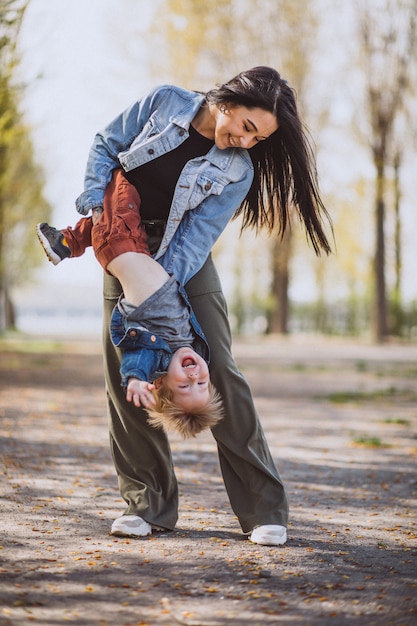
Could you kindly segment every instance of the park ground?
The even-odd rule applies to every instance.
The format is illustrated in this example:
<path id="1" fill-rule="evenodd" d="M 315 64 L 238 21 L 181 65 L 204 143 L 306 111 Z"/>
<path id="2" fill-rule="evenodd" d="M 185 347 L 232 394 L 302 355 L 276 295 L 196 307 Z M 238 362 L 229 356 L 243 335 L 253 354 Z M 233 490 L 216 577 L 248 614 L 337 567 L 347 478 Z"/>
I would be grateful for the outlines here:
<path id="1" fill-rule="evenodd" d="M 209 433 L 187 441 L 171 436 L 173 455 L 180 487 L 180 516 L 176 530 L 141 539 L 116 538 L 109 535 L 111 521 L 124 510 L 109 453 L 100 345 L 95 340 L 61 341 L 18 336 L 0 339 L 0 444 L 1 466 L 0 573 L 0 626 L 77 624 L 88 626 L 269 626 L 415 626 L 417 622 L 417 346 L 392 344 L 373 346 L 367 342 L 301 337 L 236 340 L 233 348 L 240 367 L 250 382 L 271 450 L 288 490 L 291 508 L 288 543 L 280 548 L 252 545 L 242 534 L 223 487 L 214 441 Z"/>

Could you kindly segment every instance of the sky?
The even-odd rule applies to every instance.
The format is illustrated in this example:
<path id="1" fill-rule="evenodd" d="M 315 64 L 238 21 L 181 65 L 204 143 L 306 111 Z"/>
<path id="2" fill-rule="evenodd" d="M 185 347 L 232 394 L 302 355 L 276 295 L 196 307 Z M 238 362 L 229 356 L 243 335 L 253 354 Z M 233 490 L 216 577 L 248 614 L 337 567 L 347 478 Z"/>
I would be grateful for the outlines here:
<path id="1" fill-rule="evenodd" d="M 80 216 L 75 209 L 75 200 L 83 189 L 83 177 L 89 149 L 95 133 L 142 94 L 153 83 L 146 73 L 146 53 L 138 34 L 147 27 L 152 3 L 142 0 L 134 2 L 141 19 L 135 19 L 135 38 L 130 38 L 128 14 L 123 9 L 127 2 L 121 0 L 117 3 L 107 0 L 30 0 L 20 35 L 21 66 L 20 71 L 26 86 L 23 104 L 26 119 L 32 127 L 37 159 L 46 172 L 45 194 L 53 208 L 52 224 L 57 227 L 73 226 Z M 60 284 L 87 285 L 97 291 L 101 289 L 102 272 L 91 251 L 86 256 L 61 263 L 56 267 L 46 261 L 38 273 L 39 283 L 47 288 L 55 283 Z M 137 60 L 134 69 L 123 62 L 123 48 L 126 44 Z M 115 41 L 120 40 L 119 49 L 115 51 Z"/>
<path id="2" fill-rule="evenodd" d="M 57 0 L 30 0 L 20 36 L 21 66 L 20 71 L 26 87 L 23 105 L 26 118 L 33 129 L 33 137 L 38 161 L 46 173 L 46 195 L 53 208 L 52 224 L 57 227 L 72 225 L 80 218 L 75 209 L 75 200 L 82 191 L 84 172 L 89 149 L 95 133 L 154 84 L 155 80 L 148 72 L 150 54 L 158 54 L 144 41 L 151 16 L 158 3 L 145 0 Z M 101 300 L 102 271 L 90 250 L 84 257 L 66 261 L 55 267 L 46 260 L 37 273 L 37 283 L 32 298 L 59 298 L 63 284 L 81 299 Z M 405 209 L 408 217 L 403 230 L 408 252 L 405 261 L 405 290 L 408 298 L 417 297 L 415 275 L 416 247 L 411 243 L 415 240 L 416 213 L 409 197 L 405 199 Z M 333 148 L 341 148 L 339 140 L 328 137 L 327 162 L 319 163 L 320 170 L 325 174 L 333 170 L 333 177 L 340 176 L 340 184 L 358 165 L 358 158 L 339 150 L 339 158 Z M 294 272 L 297 278 L 292 284 L 292 297 L 314 297 L 314 289 L 310 294 L 308 283 L 313 284 L 312 280 L 302 278 L 308 269 L 303 263 L 298 270 L 295 263 Z M 333 122 L 341 126 L 348 124 L 350 114 L 346 106 L 334 106 L 332 110 Z M 346 105 L 344 94 L 336 88 L 332 96 Z M 331 83 L 334 60 L 333 56 L 327 82 Z M 407 170 L 408 185 L 416 176 Z"/>

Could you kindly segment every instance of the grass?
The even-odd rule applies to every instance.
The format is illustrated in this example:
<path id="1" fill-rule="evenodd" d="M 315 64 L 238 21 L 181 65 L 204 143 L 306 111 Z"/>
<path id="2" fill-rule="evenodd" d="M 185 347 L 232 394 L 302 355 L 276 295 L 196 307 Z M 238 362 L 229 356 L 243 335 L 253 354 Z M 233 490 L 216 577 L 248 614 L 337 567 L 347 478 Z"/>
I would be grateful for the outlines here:
<path id="1" fill-rule="evenodd" d="M 371 392 L 361 392 L 351 391 L 335 392 L 328 395 L 327 397 L 331 402 L 336 403 L 341 403 L 365 401 L 376 400 L 387 398 L 399 394 L 398 390 L 394 387 L 390 387 L 382 390 L 378 390 Z"/>
<path id="2" fill-rule="evenodd" d="M 17 332 L 15 333 L 9 332 L 4 335 L 0 335 L 0 352 L 14 352 L 37 353 L 47 353 L 61 352 L 63 348 L 63 342 L 53 339 L 48 339 L 28 337 Z"/>
<path id="3" fill-rule="evenodd" d="M 415 402 L 417 399 L 417 394 L 414 390 L 408 389 L 400 389 L 392 386 L 385 389 L 376 390 L 371 392 L 349 391 L 334 392 L 324 396 L 329 401 L 336 404 L 365 402 L 387 400 L 392 400 L 410 402 Z"/>
<path id="4" fill-rule="evenodd" d="M 391 424 L 407 426 L 409 427 L 411 424 L 410 420 L 402 418 L 387 418 L 382 422 L 386 424 Z"/>
<path id="5" fill-rule="evenodd" d="M 369 448 L 386 448 L 390 447 L 389 444 L 384 444 L 379 437 L 369 437 L 362 436 L 358 437 L 353 437 L 352 442 L 356 445 Z"/>
<path id="6" fill-rule="evenodd" d="M 76 338 L 70 337 L 62 339 L 58 338 L 48 338 L 32 336 L 26 336 L 24 333 L 17 332 L 8 332 L 0 336 L 0 353 L 25 353 L 29 354 L 82 353 L 90 353 L 102 350 L 101 347 L 100 339 Z"/>

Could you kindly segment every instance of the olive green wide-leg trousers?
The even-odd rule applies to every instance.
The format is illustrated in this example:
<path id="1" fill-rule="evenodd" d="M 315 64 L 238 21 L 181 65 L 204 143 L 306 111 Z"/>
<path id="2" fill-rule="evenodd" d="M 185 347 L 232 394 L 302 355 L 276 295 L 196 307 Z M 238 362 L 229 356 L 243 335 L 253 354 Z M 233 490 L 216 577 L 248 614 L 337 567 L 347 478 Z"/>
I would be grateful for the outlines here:
<path id="1" fill-rule="evenodd" d="M 206 335 L 210 348 L 210 375 L 213 383 L 222 396 L 226 416 L 211 431 L 217 443 L 220 465 L 230 503 L 244 533 L 248 533 L 256 526 L 263 524 L 287 525 L 288 507 L 286 492 L 266 442 L 247 382 L 238 370 L 231 353 L 231 336 L 225 301 L 217 272 L 210 256 L 203 268 L 185 287 L 198 320 Z M 145 412 L 126 401 L 119 374 L 120 355 L 109 337 L 109 323 L 111 314 L 120 293 L 120 286 L 117 280 L 105 274 L 104 283 L 104 363 L 110 423 L 110 439 L 111 451 L 118 478 L 120 493 L 128 505 L 124 513 L 140 516 L 153 526 L 174 529 L 178 516 L 178 490 L 169 443 L 164 431 L 155 429 L 147 424 Z"/>

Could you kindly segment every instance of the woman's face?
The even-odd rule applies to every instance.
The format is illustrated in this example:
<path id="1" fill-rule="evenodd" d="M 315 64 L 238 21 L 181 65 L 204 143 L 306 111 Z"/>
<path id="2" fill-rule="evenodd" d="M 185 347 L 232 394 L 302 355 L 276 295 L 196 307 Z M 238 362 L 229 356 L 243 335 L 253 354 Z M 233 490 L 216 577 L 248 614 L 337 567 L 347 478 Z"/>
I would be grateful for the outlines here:
<path id="1" fill-rule="evenodd" d="M 249 149 L 261 141 L 265 140 L 274 132 L 278 129 L 278 123 L 276 117 L 271 113 L 260 108 L 247 108 L 243 106 L 239 106 L 229 107 L 225 105 L 220 108 L 211 104 L 212 109 L 211 112 L 215 119 L 214 142 L 219 149 L 234 148 L 244 148 Z"/>

